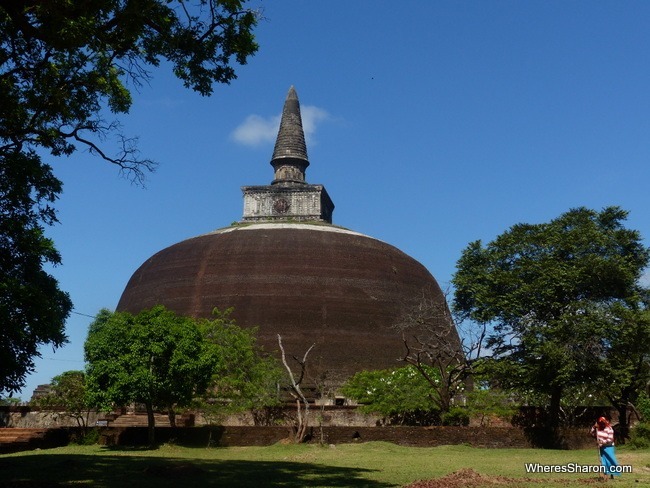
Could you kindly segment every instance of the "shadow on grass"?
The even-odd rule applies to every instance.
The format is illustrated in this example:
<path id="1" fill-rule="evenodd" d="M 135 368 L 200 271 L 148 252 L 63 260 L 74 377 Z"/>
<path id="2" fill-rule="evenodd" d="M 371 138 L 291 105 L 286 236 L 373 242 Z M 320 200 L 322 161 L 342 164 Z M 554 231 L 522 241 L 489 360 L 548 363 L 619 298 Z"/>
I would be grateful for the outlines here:
<path id="1" fill-rule="evenodd" d="M 115 455 L 68 455 L 41 454 L 0 459 L 0 488 L 13 487 L 21 488 L 34 487 L 50 488 L 63 486 L 121 488 L 132 486 L 147 488 L 177 487 L 189 485 L 193 488 L 217 486 L 222 487 L 276 487 L 299 488 L 306 487 L 359 487 L 378 488 L 395 486 L 363 477 L 374 470 L 330 466 L 308 463 L 287 462 L 247 461 L 188 459 L 171 459 L 144 457 L 133 454 L 123 456 Z"/>

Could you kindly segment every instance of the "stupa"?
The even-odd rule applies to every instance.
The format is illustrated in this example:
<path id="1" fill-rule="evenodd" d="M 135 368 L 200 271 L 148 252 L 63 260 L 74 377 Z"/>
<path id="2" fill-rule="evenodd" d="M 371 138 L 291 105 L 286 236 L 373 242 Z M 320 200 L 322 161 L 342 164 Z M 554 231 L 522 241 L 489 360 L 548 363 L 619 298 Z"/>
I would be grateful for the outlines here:
<path id="1" fill-rule="evenodd" d="M 244 203 L 243 218 L 239 223 L 179 242 L 153 255 L 133 274 L 120 299 L 117 310 L 135 313 L 158 304 L 182 314 L 198 317 L 210 317 L 215 306 L 222 310 L 233 307 L 233 316 L 241 327 L 258 327 L 258 340 L 267 352 L 278 354 L 277 335 L 281 335 L 287 356 L 302 357 L 310 346 L 315 345 L 309 356 L 308 371 L 339 384 L 358 371 L 400 366 L 404 350 L 401 334 L 394 326 L 407 307 L 425 295 L 447 307 L 438 283 L 424 266 L 398 249 L 382 241 L 332 224 L 334 205 L 324 186 L 306 183 L 305 171 L 309 165 L 298 97 L 292 86 L 285 101 L 277 139 L 271 161 L 275 176 L 270 185 L 242 187 Z M 439 327 L 457 336 L 450 321 L 441 319 Z"/>

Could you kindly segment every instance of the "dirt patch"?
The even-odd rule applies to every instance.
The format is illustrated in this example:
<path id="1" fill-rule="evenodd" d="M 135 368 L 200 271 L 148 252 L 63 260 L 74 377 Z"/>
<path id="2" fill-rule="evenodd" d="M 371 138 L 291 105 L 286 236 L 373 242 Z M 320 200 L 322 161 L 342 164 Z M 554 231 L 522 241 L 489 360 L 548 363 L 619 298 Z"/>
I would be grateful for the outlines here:
<path id="1" fill-rule="evenodd" d="M 561 479 L 519 478 L 511 478 L 500 476 L 490 476 L 481 474 L 469 468 L 464 468 L 445 476 L 428 480 L 419 480 L 405 486 L 402 488 L 472 488 L 496 486 L 521 485 L 522 483 L 555 482 L 559 484 L 570 485 L 581 485 L 595 483 L 601 483 L 601 480 L 597 478 L 588 478 L 575 480 Z"/>

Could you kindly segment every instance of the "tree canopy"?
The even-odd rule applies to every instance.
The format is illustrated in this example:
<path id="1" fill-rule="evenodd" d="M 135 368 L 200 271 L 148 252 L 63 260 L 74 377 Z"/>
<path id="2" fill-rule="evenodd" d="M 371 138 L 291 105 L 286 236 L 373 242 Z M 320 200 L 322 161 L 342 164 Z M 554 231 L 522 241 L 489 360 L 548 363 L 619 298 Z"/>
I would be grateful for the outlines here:
<path id="1" fill-rule="evenodd" d="M 640 394 L 644 392 L 650 383 L 650 311 L 648 300 L 644 299 L 638 307 L 626 307 L 618 305 L 613 309 L 611 329 L 608 335 L 607 351 L 603 358 L 603 373 L 599 386 L 611 403 L 619 412 L 619 421 L 622 432 L 625 436 L 629 427 L 628 416 L 628 407 L 635 405 Z"/>
<path id="2" fill-rule="evenodd" d="M 133 403 L 144 404 L 148 414 L 151 444 L 153 444 L 154 409 L 162 409 L 169 413 L 173 426 L 175 409 L 194 405 L 198 402 L 207 415 L 213 417 L 232 412 L 272 405 L 277 401 L 276 387 L 280 372 L 277 362 L 264 356 L 256 345 L 255 330 L 239 328 L 227 313 L 216 312 L 214 319 L 198 319 L 178 315 L 162 306 L 157 306 L 134 315 L 126 312 L 112 312 L 102 309 L 90 327 L 85 345 L 85 356 L 87 363 L 87 390 L 90 403 L 105 410 Z"/>
<path id="3" fill-rule="evenodd" d="M 189 405 L 195 396 L 204 392 L 209 384 L 217 361 L 211 349 L 205 341 L 194 319 L 177 315 L 160 305 L 134 315 L 124 312 L 101 311 L 91 326 L 84 346 L 87 365 L 87 386 L 90 403 L 108 411 L 116 405 L 126 405 L 132 403 L 145 404 L 148 416 L 150 445 L 154 443 L 154 408 L 164 408 L 171 412 L 176 408 Z"/>
<path id="4" fill-rule="evenodd" d="M 88 428 L 88 419 L 90 412 L 90 404 L 86 392 L 86 376 L 84 371 L 67 371 L 54 377 L 50 383 L 51 388 L 49 392 L 43 396 L 29 403 L 33 405 L 50 409 L 59 409 L 64 410 L 65 414 L 75 419 L 79 427 Z"/>
<path id="5" fill-rule="evenodd" d="M 414 365 L 404 367 L 385 370 L 362 371 L 355 374 L 342 386 L 341 391 L 345 396 L 356 399 L 361 405 L 361 410 L 366 412 L 379 414 L 394 422 L 401 423 L 419 423 L 430 424 L 439 422 L 441 411 L 437 400 L 433 397 L 430 383 Z M 433 382 L 442 383 L 438 369 L 427 366 L 422 366 Z"/>
<path id="6" fill-rule="evenodd" d="M 26 375 L 34 370 L 34 357 L 39 356 L 38 345 L 49 344 L 56 348 L 66 342 L 63 325 L 73 306 L 68 294 L 60 290 L 57 281 L 44 269 L 44 265 L 58 265 L 62 261 L 51 240 L 44 236 L 43 224 L 50 224 L 56 220 L 55 213 L 51 205 L 62 186 L 53 175 L 50 167 L 42 164 L 34 153 L 11 153 L 0 160 L 0 324 L 0 391 L 17 392 L 23 387 Z"/>
<path id="7" fill-rule="evenodd" d="M 168 65 L 185 86 L 203 95 L 210 95 L 215 83 L 230 83 L 236 76 L 233 64 L 243 64 L 258 50 L 252 32 L 258 18 L 257 13 L 245 7 L 246 0 L 195 0 L 191 2 L 176 0 L 116 0 L 68 1 L 14 0 L 0 4 L 0 317 L 3 323 L 0 350 L 0 391 L 16 392 L 24 385 L 25 375 L 32 371 L 39 344 L 58 347 L 65 342 L 64 323 L 72 307 L 69 297 L 59 289 L 56 281 L 44 266 L 61 264 L 52 240 L 45 238 L 44 228 L 57 222 L 53 204 L 63 188 L 43 158 L 70 155 L 80 147 L 117 166 L 136 182 L 142 183 L 147 172 L 154 169 L 155 162 L 139 155 L 136 138 L 122 133 L 119 122 L 105 117 L 127 113 L 132 103 L 131 89 L 140 87 L 150 79 L 153 69 L 162 64 Z"/>
<path id="8" fill-rule="evenodd" d="M 141 178 L 143 168 L 151 168 L 151 161 L 139 159 L 133 139 L 119 134 L 119 124 L 103 120 L 102 109 L 107 108 L 114 113 L 127 113 L 132 103 L 129 85 L 139 87 L 151 77 L 150 69 L 159 66 L 163 59 L 171 64 L 173 72 L 186 86 L 204 95 L 210 95 L 214 83 L 228 83 L 236 77 L 231 61 L 244 64 L 257 49 L 252 32 L 258 17 L 239 0 L 197 0 L 193 1 L 129 0 L 55 1 L 17 0 L 0 5 L 0 156 L 34 147 L 43 148 L 55 156 L 70 154 L 79 145 Z M 118 155 L 111 155 L 101 148 L 98 137 L 117 133 L 120 144 Z"/>
<path id="9" fill-rule="evenodd" d="M 210 383 L 201 405 L 204 415 L 217 419 L 226 414 L 246 410 L 253 410 L 278 404 L 277 385 L 282 376 L 277 360 L 264 354 L 257 344 L 256 329 L 239 327 L 230 315 L 232 308 L 222 312 L 215 308 L 213 318 L 208 320 L 198 320 L 198 326 L 216 362 Z"/>
<path id="10" fill-rule="evenodd" d="M 638 308 L 640 296 L 644 293 L 638 282 L 649 261 L 649 253 L 637 231 L 624 228 L 627 212 L 617 207 L 608 207 L 599 212 L 584 208 L 572 209 L 548 223 L 515 225 L 485 246 L 479 241 L 470 243 L 459 259 L 453 281 L 455 292 L 453 306 L 459 317 L 480 324 L 490 324 L 492 328 L 486 344 L 490 351 L 492 372 L 502 385 L 523 392 L 532 391 L 546 395 L 549 402 L 550 424 L 557 423 L 562 396 L 571 387 L 592 385 L 595 389 L 605 374 L 603 359 L 610 352 L 616 333 L 620 328 L 618 309 L 633 310 Z"/>

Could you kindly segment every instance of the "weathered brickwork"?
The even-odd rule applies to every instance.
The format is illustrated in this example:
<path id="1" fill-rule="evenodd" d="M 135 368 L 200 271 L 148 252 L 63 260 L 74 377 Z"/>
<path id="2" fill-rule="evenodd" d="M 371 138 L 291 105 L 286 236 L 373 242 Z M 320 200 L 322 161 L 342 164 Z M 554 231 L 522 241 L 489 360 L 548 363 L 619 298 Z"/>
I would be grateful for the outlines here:
<path id="1" fill-rule="evenodd" d="M 541 429 L 527 430 L 519 428 L 477 427 L 323 427 L 322 432 L 322 442 L 331 445 L 377 441 L 391 442 L 398 445 L 416 447 L 430 447 L 461 444 L 487 448 L 518 448 L 551 447 L 567 449 L 583 449 L 593 447 L 593 439 L 585 433 L 584 429 L 565 429 L 554 443 L 549 443 Z M 158 442 L 166 442 L 169 438 L 182 445 L 213 446 L 225 447 L 238 446 L 263 446 L 285 441 L 289 442 L 293 435 L 292 428 L 284 426 L 229 427 L 221 426 L 208 427 L 182 428 L 157 428 L 156 435 Z M 123 429 L 101 429 L 101 442 L 110 445 L 147 445 L 147 427 L 131 427 Z M 313 426 L 309 431 L 309 442 L 316 443 L 321 441 L 321 429 Z"/>
<path id="2" fill-rule="evenodd" d="M 243 219 L 241 223 L 174 244 L 151 257 L 133 274 L 116 309 L 133 313 L 161 304 L 181 315 L 210 318 L 215 307 L 222 310 L 233 308 L 232 316 L 240 326 L 257 328 L 258 343 L 267 352 L 279 358 L 278 334 L 287 356 L 302 357 L 311 346 L 306 378 L 326 378 L 332 389 L 359 371 L 397 367 L 404 352 L 404 342 L 395 327 L 407 312 L 425 297 L 442 310 L 447 306 L 439 285 L 424 266 L 398 249 L 376 239 L 331 225 L 334 206 L 323 185 L 305 183 L 304 172 L 309 165 L 297 96 L 292 86 L 286 100 L 271 164 L 275 177 L 268 186 L 243 186 Z M 436 315 L 435 323 L 426 324 L 460 345 L 454 325 L 445 313 Z"/>

